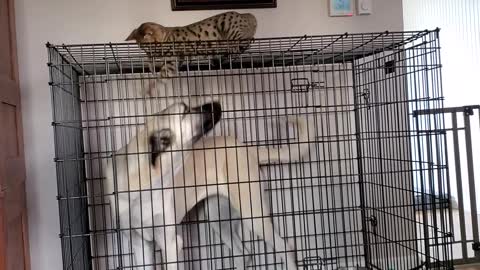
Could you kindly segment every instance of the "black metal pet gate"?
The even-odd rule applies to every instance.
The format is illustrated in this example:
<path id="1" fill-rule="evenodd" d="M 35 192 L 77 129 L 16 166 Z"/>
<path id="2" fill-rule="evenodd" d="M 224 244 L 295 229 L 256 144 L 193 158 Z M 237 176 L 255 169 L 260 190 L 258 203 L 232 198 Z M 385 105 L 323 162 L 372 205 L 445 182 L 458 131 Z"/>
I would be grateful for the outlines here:
<path id="1" fill-rule="evenodd" d="M 155 66 L 173 63 L 178 69 L 173 76 L 161 80 L 153 94 L 147 95 L 145 91 L 157 77 L 151 73 L 146 52 L 133 43 L 65 45 L 47 45 L 49 55 L 57 179 L 64 269 L 155 269 L 152 264 L 134 258 L 134 248 L 127 236 L 135 226 L 137 230 L 166 226 L 162 224 L 121 226 L 107 196 L 120 196 L 120 189 L 106 194 L 106 160 L 112 162 L 120 149 L 145 127 L 144 119 L 179 101 L 192 106 L 215 100 L 222 106 L 221 120 L 207 136 L 232 136 L 248 146 L 297 149 L 299 128 L 284 121 L 289 117 L 304 117 L 309 135 L 307 151 L 300 159 L 260 165 L 261 185 L 270 207 L 267 218 L 273 222 L 275 232 L 292 245 L 297 269 L 452 269 L 452 235 L 449 187 L 443 116 L 418 114 L 420 110 L 443 109 L 438 30 L 416 32 L 393 32 L 259 39 L 254 41 L 246 51 L 239 53 L 224 53 L 231 43 L 218 42 L 210 47 L 199 43 L 156 44 Z M 212 228 L 205 202 L 201 202 L 174 226 L 183 239 L 182 252 L 177 262 L 164 263 L 161 249 L 156 245 L 154 263 L 158 269 L 235 269 L 248 268 L 271 269 L 286 268 L 285 259 L 259 235 L 242 229 L 241 245 L 244 252 L 237 256 Z M 120 177 L 117 167 L 113 172 L 113 183 Z M 224 226 L 234 219 L 230 215 L 220 226 Z M 136 156 L 147 154 L 138 151 L 125 154 Z M 242 267 L 237 262 L 239 255 L 246 262 Z"/>

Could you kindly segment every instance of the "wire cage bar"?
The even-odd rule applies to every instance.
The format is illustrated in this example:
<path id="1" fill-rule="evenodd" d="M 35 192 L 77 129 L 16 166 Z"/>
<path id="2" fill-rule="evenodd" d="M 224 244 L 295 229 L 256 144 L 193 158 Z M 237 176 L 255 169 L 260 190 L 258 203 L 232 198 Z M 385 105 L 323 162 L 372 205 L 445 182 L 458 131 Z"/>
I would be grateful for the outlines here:
<path id="1" fill-rule="evenodd" d="M 231 41 L 150 44 L 143 47 L 130 43 L 59 45 L 47 44 L 52 105 L 62 249 L 64 269 L 279 269 L 453 269 L 452 254 L 453 229 L 443 114 L 419 115 L 418 111 L 443 109 L 439 29 L 414 32 L 387 32 L 257 39 L 243 52 L 230 50 L 237 44 Z M 263 149 L 273 149 L 272 153 L 289 153 L 276 161 L 267 160 L 251 166 L 237 165 L 239 182 L 258 183 L 265 203 L 258 205 L 239 202 L 247 211 L 235 209 L 233 199 L 220 196 L 199 200 L 182 218 L 171 224 L 137 221 L 131 215 L 153 215 L 155 203 L 153 192 L 170 192 L 185 201 L 196 194 L 186 190 L 202 186 L 160 187 L 151 183 L 159 180 L 150 176 L 151 168 L 138 173 L 151 184 L 146 188 L 120 189 L 119 179 L 137 176 L 121 165 L 136 166 L 129 162 L 119 163 L 122 158 L 141 163 L 154 155 L 183 157 L 172 161 L 186 175 L 197 167 L 184 163 L 194 151 L 188 146 L 158 152 L 150 142 L 140 140 L 134 151 L 120 152 L 122 148 L 148 129 L 148 121 L 160 113 L 174 117 L 180 113 L 165 113 L 164 109 L 184 104 L 187 109 L 213 102 L 221 105 L 221 120 L 203 137 L 230 136 L 239 143 L 203 146 L 203 151 L 238 151 L 233 163 L 247 159 L 241 149 L 254 149 L 253 158 Z M 157 83 L 153 95 L 144 92 L 160 76 L 152 69 L 167 64 L 174 65 L 176 72 Z M 154 233 L 159 229 L 175 228 L 177 239 L 168 243 L 165 235 Z M 215 161 L 195 157 L 207 168 L 218 172 Z M 165 256 L 173 246 L 182 246 L 174 261 Z M 128 197 L 129 210 L 123 214 L 119 200 Z M 275 243 L 268 243 L 269 223 L 277 238 Z M 146 246 L 153 246 L 153 260 L 147 260 Z M 258 208 L 267 214 L 254 217 L 247 214 Z M 253 192 L 240 197 L 251 198 L 257 193 Z M 147 50 L 155 52 L 152 59 L 147 56 Z M 131 239 L 140 232 L 140 242 Z M 282 242 L 291 249 L 281 251 Z M 221 184 L 204 185 L 219 189 Z M 132 197 L 140 198 L 135 207 Z M 220 216 L 224 207 L 229 215 Z M 164 251 L 157 243 L 164 240 Z M 303 142 L 301 131 L 307 134 Z M 168 212 L 167 204 L 160 205 Z"/>

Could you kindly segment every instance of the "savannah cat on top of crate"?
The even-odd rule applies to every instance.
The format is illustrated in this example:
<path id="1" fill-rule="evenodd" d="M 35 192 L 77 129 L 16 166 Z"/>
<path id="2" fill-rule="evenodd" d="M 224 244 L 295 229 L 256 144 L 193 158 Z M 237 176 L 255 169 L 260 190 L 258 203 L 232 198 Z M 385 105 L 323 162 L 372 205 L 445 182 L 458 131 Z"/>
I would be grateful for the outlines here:
<path id="1" fill-rule="evenodd" d="M 255 16 L 249 13 L 225 12 L 185 26 L 175 27 L 168 27 L 152 22 L 145 22 L 131 32 L 125 41 L 135 40 L 143 50 L 147 53 L 148 57 L 152 59 L 152 63 L 149 63 L 150 70 L 155 74 L 158 69 L 160 77 L 152 84 L 150 84 L 146 94 L 151 96 L 153 91 L 156 87 L 156 81 L 162 81 L 163 78 L 175 75 L 177 67 L 175 61 L 157 60 L 159 67 L 154 69 L 154 57 L 165 56 L 171 55 L 175 52 L 169 52 L 167 47 L 151 43 L 178 42 L 207 41 L 241 41 L 233 43 L 228 42 L 222 43 L 207 42 L 200 44 L 189 43 L 187 44 L 179 44 L 177 48 L 182 53 L 194 55 L 196 51 L 209 52 L 209 47 L 213 50 L 209 53 L 240 53 L 246 50 L 252 41 L 256 32 L 257 22 Z"/>

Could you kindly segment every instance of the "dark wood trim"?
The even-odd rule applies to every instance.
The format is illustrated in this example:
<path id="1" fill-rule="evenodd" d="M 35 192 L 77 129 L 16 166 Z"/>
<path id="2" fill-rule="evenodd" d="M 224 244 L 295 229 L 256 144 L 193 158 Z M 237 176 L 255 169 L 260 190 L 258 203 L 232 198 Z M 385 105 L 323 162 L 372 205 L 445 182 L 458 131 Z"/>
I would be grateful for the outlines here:
<path id="1" fill-rule="evenodd" d="M 203 10 L 226 9 L 237 9 L 260 8 L 277 8 L 277 0 L 266 0 L 262 1 L 250 0 L 226 1 L 209 1 L 207 0 L 203 2 L 199 2 L 195 3 L 195 1 L 190 1 L 187 3 L 181 3 L 177 0 L 171 0 L 172 11 L 193 10 Z"/>

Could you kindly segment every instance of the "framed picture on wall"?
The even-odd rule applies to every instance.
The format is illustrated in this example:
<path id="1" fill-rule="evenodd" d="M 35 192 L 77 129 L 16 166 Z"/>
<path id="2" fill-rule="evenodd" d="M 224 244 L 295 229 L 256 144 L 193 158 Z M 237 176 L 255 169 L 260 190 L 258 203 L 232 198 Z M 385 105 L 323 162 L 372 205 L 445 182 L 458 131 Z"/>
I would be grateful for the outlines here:
<path id="1" fill-rule="evenodd" d="M 276 8 L 276 0 L 171 0 L 172 10 L 176 11 L 181 10 L 198 10 L 221 9 L 229 9 L 252 8 Z"/>
<path id="2" fill-rule="evenodd" d="M 352 0 L 329 0 L 329 15 L 332 16 L 353 16 L 353 5 Z"/>

